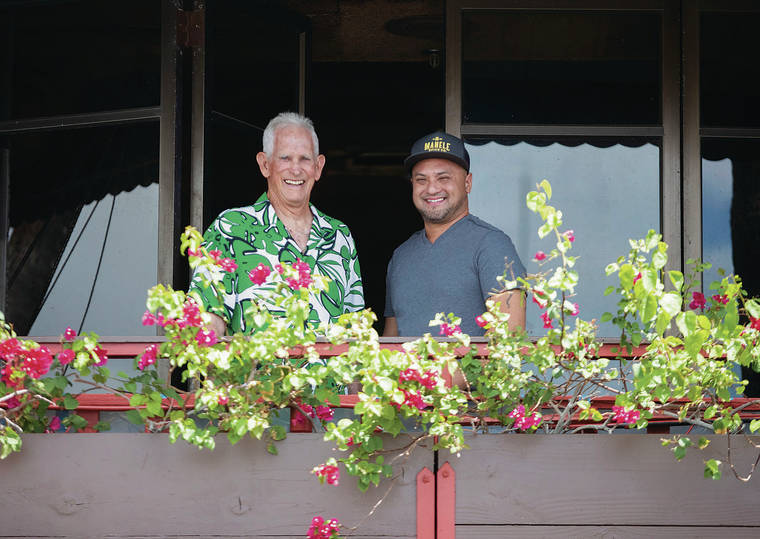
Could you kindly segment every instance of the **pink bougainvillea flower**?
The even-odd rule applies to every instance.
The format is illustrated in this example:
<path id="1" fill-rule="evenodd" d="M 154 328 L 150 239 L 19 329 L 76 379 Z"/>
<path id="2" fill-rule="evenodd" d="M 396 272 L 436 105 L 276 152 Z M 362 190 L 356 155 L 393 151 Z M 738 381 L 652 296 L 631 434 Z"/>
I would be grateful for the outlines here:
<path id="1" fill-rule="evenodd" d="M 197 257 L 201 256 L 201 254 L 200 250 L 187 249 L 187 254 L 188 256 Z"/>
<path id="2" fill-rule="evenodd" d="M 572 303 L 573 308 L 570 310 L 570 314 L 573 316 L 577 316 L 579 313 L 579 307 L 578 303 Z"/>
<path id="3" fill-rule="evenodd" d="M 543 321 L 543 328 L 548 329 L 553 328 L 552 321 L 550 316 L 548 312 L 545 312 L 541 314 L 541 318 Z"/>
<path id="4" fill-rule="evenodd" d="M 64 339 L 67 341 L 71 341 L 75 339 L 77 335 L 77 334 L 71 327 L 67 327 L 64 332 Z"/>
<path id="5" fill-rule="evenodd" d="M 285 270 L 283 266 L 280 264 L 276 264 L 275 266 L 275 270 L 281 275 L 283 274 Z"/>
<path id="6" fill-rule="evenodd" d="M 408 368 L 399 374 L 399 382 L 410 381 L 417 381 L 420 375 L 418 371 L 412 368 Z"/>
<path id="7" fill-rule="evenodd" d="M 313 518 L 312 523 L 307 533 L 307 539 L 330 539 L 337 538 L 340 525 L 337 519 L 331 519 L 325 522 L 321 515 Z"/>
<path id="8" fill-rule="evenodd" d="M 760 331 L 760 318 L 756 318 L 750 317 L 750 328 L 755 330 Z"/>
<path id="9" fill-rule="evenodd" d="M 477 316 L 475 319 L 477 325 L 482 328 L 485 328 L 488 324 L 487 320 L 482 316 Z"/>
<path id="10" fill-rule="evenodd" d="M 298 279 L 291 277 L 286 279 L 286 281 L 291 288 L 295 290 L 308 287 L 313 281 L 311 274 L 311 270 L 308 264 L 299 259 L 293 264 L 293 268 L 298 271 Z"/>
<path id="11" fill-rule="evenodd" d="M 271 273 L 271 269 L 267 266 L 261 263 L 254 269 L 248 273 L 249 278 L 254 284 L 259 285 L 263 284 Z"/>
<path id="12" fill-rule="evenodd" d="M 222 406 L 223 406 L 227 405 L 229 401 L 229 397 L 226 395 L 219 395 L 217 399 L 218 404 Z"/>
<path id="13" fill-rule="evenodd" d="M 37 379 L 39 378 L 48 372 L 53 361 L 53 356 L 51 351 L 45 346 L 40 346 L 26 351 L 23 364 L 21 364 L 20 369 L 22 371 L 32 378 Z"/>
<path id="14" fill-rule="evenodd" d="M 613 417 L 613 421 L 617 423 L 624 424 L 631 424 L 635 423 L 639 420 L 640 416 L 640 412 L 634 409 L 626 411 L 624 407 L 620 406 L 612 406 Z"/>
<path id="15" fill-rule="evenodd" d="M 229 258 L 223 258 L 219 263 L 222 269 L 227 272 L 234 272 L 238 267 L 235 261 Z"/>
<path id="16" fill-rule="evenodd" d="M 546 259 L 547 257 L 546 253 L 545 253 L 542 251 L 537 251 L 534 256 L 534 260 L 538 261 L 542 261 Z"/>
<path id="17" fill-rule="evenodd" d="M 323 406 L 321 405 L 316 407 L 315 412 L 316 417 L 322 421 L 329 421 L 333 419 L 334 413 L 332 409 L 328 406 Z"/>
<path id="18" fill-rule="evenodd" d="M 24 349 L 18 339 L 12 337 L 4 340 L 0 342 L 0 357 L 9 361 L 14 359 L 18 355 L 22 353 Z"/>
<path id="19" fill-rule="evenodd" d="M 195 339 L 198 344 L 203 347 L 207 347 L 215 345 L 218 341 L 217 336 L 214 330 L 209 328 L 201 328 L 196 335 Z"/>
<path id="20" fill-rule="evenodd" d="M 440 329 L 439 334 L 448 337 L 461 333 L 461 328 L 457 325 L 452 325 L 454 324 L 442 323 Z"/>
<path id="21" fill-rule="evenodd" d="M 57 357 L 61 365 L 66 365 L 72 362 L 75 358 L 75 354 L 73 350 L 69 349 L 64 349 L 59 353 Z"/>
<path id="22" fill-rule="evenodd" d="M 57 416 L 56 416 L 51 419 L 45 432 L 48 433 L 53 433 L 57 431 L 61 428 L 61 422 L 59 417 Z"/>
<path id="23" fill-rule="evenodd" d="M 713 295 L 712 298 L 716 303 L 724 304 L 724 305 L 728 303 L 729 299 L 727 295 L 723 294 L 725 295 Z"/>
<path id="24" fill-rule="evenodd" d="M 148 310 L 146 310 L 142 318 L 142 325 L 144 326 L 148 326 L 155 325 L 158 321 L 157 317 L 154 315 Z"/>
<path id="25" fill-rule="evenodd" d="M 574 242 L 575 239 L 574 230 L 568 230 L 563 233 L 564 238 L 565 237 L 569 242 Z"/>
<path id="26" fill-rule="evenodd" d="M 633 285 L 635 285 L 642 277 L 642 275 L 640 271 L 634 278 L 633 281 Z"/>
<path id="27" fill-rule="evenodd" d="M 95 366 L 102 366 L 106 364 L 108 360 L 107 350 L 97 346 L 94 351 L 98 358 L 99 358 L 97 362 L 95 362 Z"/>
<path id="28" fill-rule="evenodd" d="M 706 303 L 706 299 L 704 295 L 699 292 L 693 292 L 693 298 L 688 307 L 693 310 L 700 309 L 704 309 Z"/>
<path id="29" fill-rule="evenodd" d="M 156 362 L 157 358 L 158 350 L 158 345 L 154 344 L 150 344 L 145 350 L 138 360 L 138 366 L 139 370 L 144 370 L 148 366 L 152 365 Z"/>
<path id="30" fill-rule="evenodd" d="M 183 325 L 179 328 L 181 329 L 188 326 L 193 327 L 200 327 L 202 324 L 202 320 L 200 310 L 197 304 L 192 299 L 188 299 L 183 305 L 183 318 L 178 323 Z"/>
<path id="31" fill-rule="evenodd" d="M 323 464 L 313 468 L 311 473 L 315 474 L 321 483 L 328 482 L 326 484 L 338 486 L 340 473 L 338 467 L 333 465 Z"/>
<path id="32" fill-rule="evenodd" d="M 212 259 L 214 263 L 219 264 L 221 263 L 221 251 L 217 249 L 216 249 L 209 251 L 209 255 Z"/>
<path id="33" fill-rule="evenodd" d="M 524 405 L 520 404 L 508 414 L 508 417 L 515 419 L 513 426 L 519 430 L 527 430 L 540 424 L 542 420 L 542 415 L 536 412 L 527 417 L 525 414 L 525 409 Z"/>
<path id="34" fill-rule="evenodd" d="M 24 373 L 20 371 L 14 369 L 10 363 L 0 369 L 0 380 L 9 387 L 16 389 L 23 386 Z"/>
<path id="35" fill-rule="evenodd" d="M 433 389 L 437 384 L 438 377 L 435 372 L 427 371 L 418 378 L 419 383 L 424 387 L 428 389 Z"/>

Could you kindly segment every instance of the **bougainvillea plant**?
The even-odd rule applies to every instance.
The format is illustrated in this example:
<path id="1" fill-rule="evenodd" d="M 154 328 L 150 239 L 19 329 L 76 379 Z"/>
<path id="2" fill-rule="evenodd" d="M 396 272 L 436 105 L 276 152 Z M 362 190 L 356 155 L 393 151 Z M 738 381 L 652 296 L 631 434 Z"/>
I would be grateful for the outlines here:
<path id="1" fill-rule="evenodd" d="M 265 440 L 272 454 L 287 433 L 276 418 L 288 407 L 301 411 L 337 450 L 339 456 L 304 470 L 322 483 L 338 485 L 341 469 L 355 477 L 361 490 L 396 475 L 397 466 L 420 444 L 457 453 L 465 449 L 464 428 L 486 433 L 612 431 L 618 427 L 643 429 L 656 416 L 731 436 L 759 429 L 758 420 L 745 424 L 730 395 L 741 394 L 746 383 L 738 378 L 736 365 L 760 369 L 760 304 L 745 294 L 738 277 L 729 275 L 710 285 L 711 294 L 702 295 L 696 278 L 707 266 L 695 263 L 692 275 L 666 270 L 667 246 L 655 232 L 630 243 L 630 252 L 605 268 L 618 281 L 605 292 L 618 295 L 617 312 L 602 315 L 620 329 L 620 358 L 601 358 L 596 322 L 582 319 L 574 295 L 579 280 L 572 251 L 576 233 L 564 227 L 562 212 L 549 205 L 552 187 L 545 180 L 527 196 L 527 207 L 542 219 L 537 233 L 551 245 L 533 256 L 538 271 L 521 279 L 503 278 L 504 289 L 522 288 L 526 301 L 537 303 L 546 334 L 538 338 L 508 328 L 508 318 L 493 301 L 475 322 L 487 330 L 487 360 L 479 356 L 454 313 L 436 315 L 430 333 L 397 349 L 381 348 L 371 310 L 343 315 L 335 325 L 309 326 L 309 295 L 325 289 L 328 283 L 302 263 L 253 269 L 248 276 L 254 284 L 268 283 L 274 292 L 244 313 L 253 335 L 216 336 L 201 305 L 187 293 L 159 284 L 149 291 L 143 324 L 161 326 L 167 340 L 147 347 L 134 361 L 141 374 L 112 376 L 105 364 L 108 358 L 94 334 L 76 335 L 68 328 L 61 337 L 62 352 L 55 358 L 46 347 L 17 337 L 5 320 L 0 325 L 0 457 L 20 449 L 20 433 L 83 429 L 87 422 L 76 414 L 77 400 L 69 391 L 72 380 L 114 392 L 130 400 L 129 420 L 155 430 L 167 430 L 172 443 L 178 439 L 213 450 L 217 433 L 223 433 L 233 444 L 246 436 Z M 220 287 L 223 273 L 234 269 L 234 262 L 204 248 L 201 235 L 190 227 L 183 233 L 181 248 L 211 286 Z M 348 386 L 360 387 L 352 416 L 333 421 L 332 409 Z M 307 532 L 310 537 L 337 537 L 340 523 L 316 516 Z M 157 373 L 160 360 L 181 372 L 191 391 L 178 391 Z M 693 443 L 686 435 L 663 438 L 679 460 Z M 315 345 L 320 337 L 346 351 L 326 361 L 320 358 Z M 72 411 L 61 423 L 47 409 L 54 403 Z M 721 462 L 706 460 L 705 476 L 719 478 Z M 406 432 L 402 447 L 385 448 L 385 441 Z M 709 441 L 702 437 L 695 445 L 703 449 Z"/>

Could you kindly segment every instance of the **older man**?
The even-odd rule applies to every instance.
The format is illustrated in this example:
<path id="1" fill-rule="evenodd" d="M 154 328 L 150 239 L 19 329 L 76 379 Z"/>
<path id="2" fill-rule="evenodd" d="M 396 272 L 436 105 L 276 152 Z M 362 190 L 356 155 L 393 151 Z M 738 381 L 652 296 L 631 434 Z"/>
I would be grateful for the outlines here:
<path id="1" fill-rule="evenodd" d="M 485 311 L 485 301 L 490 297 L 499 302 L 502 310 L 510 314 L 509 328 L 525 327 L 525 305 L 523 295 L 519 289 L 503 291 L 496 278 L 506 272 L 510 278 L 525 275 L 524 268 L 509 237 L 500 230 L 469 213 L 468 199 L 473 183 L 469 155 L 462 140 L 446 133 L 436 132 L 421 138 L 412 145 L 411 154 L 405 159 L 405 166 L 411 177 L 413 203 L 423 218 L 424 229 L 417 232 L 395 250 L 387 269 L 385 321 L 385 336 L 416 336 L 430 332 L 429 321 L 439 312 L 454 313 L 462 318 L 461 330 L 472 335 L 482 335 L 484 331 L 476 322 L 476 317 Z"/>
<path id="2" fill-rule="evenodd" d="M 312 272 L 330 278 L 329 289 L 311 297 L 309 323 L 315 326 L 322 322 L 333 322 L 342 314 L 364 309 L 363 290 L 357 253 L 353 239 L 347 226 L 338 220 L 325 215 L 310 204 L 310 194 L 324 167 L 325 157 L 319 153 L 318 139 L 311 120 L 298 114 L 287 112 L 278 115 L 269 122 L 263 134 L 263 151 L 256 156 L 261 173 L 267 181 L 267 191 L 252 205 L 226 210 L 219 215 L 204 234 L 204 245 L 208 251 L 219 250 L 221 257 L 233 258 L 238 268 L 224 277 L 224 293 L 220 296 L 212 287 L 204 287 L 200 274 L 194 275 L 190 290 L 214 316 L 213 329 L 220 335 L 226 331 L 250 333 L 253 329 L 247 325 L 244 314 L 251 302 L 266 302 L 266 291 L 272 288 L 268 281 L 257 285 L 248 274 L 261 264 L 270 269 L 282 262 L 292 264 L 299 259 L 308 264 Z"/>

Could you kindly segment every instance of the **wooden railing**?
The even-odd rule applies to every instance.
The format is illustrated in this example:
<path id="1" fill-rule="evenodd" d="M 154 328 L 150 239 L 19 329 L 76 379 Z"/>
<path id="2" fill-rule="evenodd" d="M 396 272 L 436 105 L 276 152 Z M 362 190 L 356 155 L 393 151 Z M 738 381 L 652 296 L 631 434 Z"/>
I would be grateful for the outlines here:
<path id="1" fill-rule="evenodd" d="M 93 426 L 100 421 L 102 412 L 122 412 L 132 409 L 127 399 L 117 395 L 101 393 L 84 393 L 77 396 L 79 403 L 77 413 L 88 421 L 88 426 L 84 432 L 94 432 Z M 107 337 L 101 339 L 101 345 L 108 351 L 109 359 L 130 359 L 142 353 L 148 345 L 163 342 L 162 338 Z M 635 347 L 630 354 L 621 354 L 618 343 L 608 342 L 602 345 L 599 351 L 599 357 L 611 359 L 622 357 L 628 359 L 641 355 L 646 350 L 644 346 Z M 760 419 L 760 404 L 749 398 L 736 398 L 731 400 L 731 405 L 736 408 L 741 408 L 741 415 L 744 420 Z M 649 423 L 646 433 L 657 434 L 668 433 L 671 426 L 680 424 L 674 418 L 662 413 L 656 413 Z M 291 409 L 290 432 L 312 432 L 312 422 L 295 409 Z M 316 342 L 316 348 L 321 358 L 329 358 L 344 353 L 349 345 L 333 345 L 327 342 Z M 394 350 L 402 350 L 403 343 L 414 339 L 380 337 L 381 347 Z M 614 403 L 614 396 L 602 396 L 594 398 L 591 404 L 601 411 L 609 411 Z M 485 338 L 473 338 L 472 343 L 477 349 L 479 358 L 487 358 L 488 353 Z M 45 343 L 55 354 L 60 351 L 61 346 L 56 338 L 35 338 L 36 342 Z M 353 408 L 357 401 L 356 395 L 341 395 L 339 408 Z M 551 407 L 547 406 L 542 410 L 545 422 L 551 423 L 557 420 L 556 415 Z M 170 399 L 164 399 L 164 409 L 176 408 L 178 403 Z M 571 424 L 571 428 L 581 427 L 585 422 L 577 419 Z M 185 408 L 192 408 L 194 404 L 191 396 L 185 404 Z M 300 351 L 296 349 L 292 351 L 294 357 L 300 356 Z M 471 418 L 464 417 L 462 423 L 471 423 Z M 463 354 L 468 351 L 460 348 L 459 353 Z M 557 400 L 561 406 L 563 400 L 560 396 Z"/>

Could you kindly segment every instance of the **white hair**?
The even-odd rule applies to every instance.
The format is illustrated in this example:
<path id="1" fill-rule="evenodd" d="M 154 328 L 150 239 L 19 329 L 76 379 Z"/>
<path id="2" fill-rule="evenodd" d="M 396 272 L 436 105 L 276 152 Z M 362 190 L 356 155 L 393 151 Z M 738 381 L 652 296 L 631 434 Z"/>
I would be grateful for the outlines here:
<path id="1" fill-rule="evenodd" d="M 309 118 L 294 112 L 282 112 L 275 117 L 269 122 L 264 131 L 262 144 L 264 153 L 271 159 L 274 148 L 274 141 L 276 133 L 279 129 L 292 126 L 306 129 L 310 134 L 312 138 L 314 153 L 315 158 L 319 153 L 319 145 L 318 138 L 313 123 Z"/>

